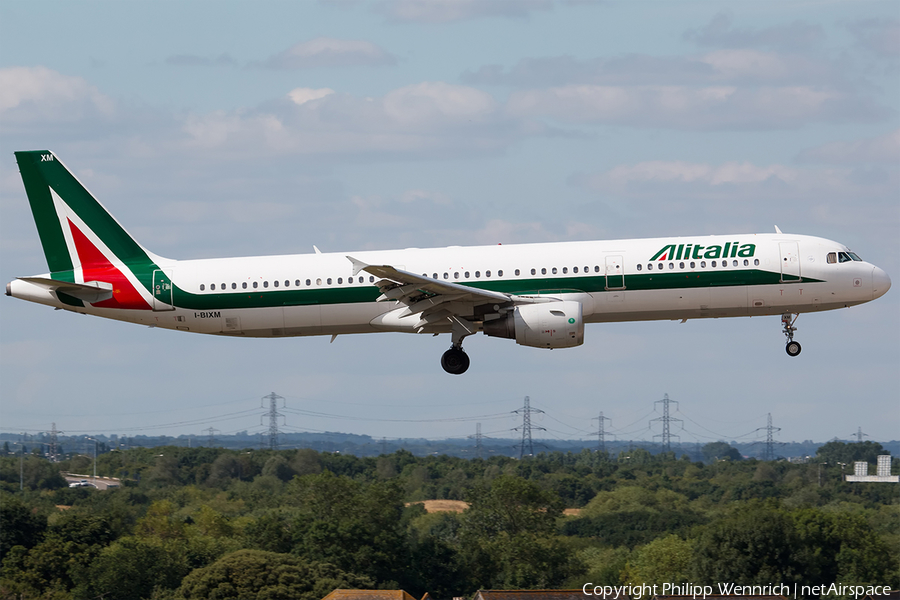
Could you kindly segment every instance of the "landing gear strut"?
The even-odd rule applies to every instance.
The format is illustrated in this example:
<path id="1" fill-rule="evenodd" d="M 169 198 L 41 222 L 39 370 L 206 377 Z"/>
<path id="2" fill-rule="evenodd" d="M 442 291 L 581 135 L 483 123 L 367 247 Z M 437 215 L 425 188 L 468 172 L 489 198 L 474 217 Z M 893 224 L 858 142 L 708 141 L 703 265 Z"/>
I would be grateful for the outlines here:
<path id="1" fill-rule="evenodd" d="M 447 373 L 459 375 L 467 371 L 470 364 L 470 360 L 468 356 L 462 348 L 462 342 L 464 338 L 477 332 L 478 328 L 475 324 L 465 319 L 455 316 L 451 316 L 450 320 L 452 324 L 451 334 L 452 342 L 451 348 L 443 354 L 441 360 L 441 366 Z"/>
<path id="2" fill-rule="evenodd" d="M 783 332 L 787 339 L 785 350 L 789 356 L 794 357 L 800 354 L 801 350 L 801 345 L 797 342 L 793 340 L 793 336 L 797 329 L 794 324 L 799 316 L 799 313 L 795 316 L 789 313 L 782 314 Z"/>

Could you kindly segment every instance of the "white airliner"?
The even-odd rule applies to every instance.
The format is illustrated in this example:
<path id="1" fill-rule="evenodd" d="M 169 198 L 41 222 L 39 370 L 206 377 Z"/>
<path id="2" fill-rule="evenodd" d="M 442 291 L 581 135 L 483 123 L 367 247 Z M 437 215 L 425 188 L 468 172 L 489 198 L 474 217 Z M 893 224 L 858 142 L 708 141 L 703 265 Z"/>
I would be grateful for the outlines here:
<path id="1" fill-rule="evenodd" d="M 7 295 L 65 310 L 156 327 L 229 336 L 272 337 L 397 332 L 451 335 L 451 345 L 440 362 L 449 374 L 465 373 L 470 360 L 462 348 L 463 339 L 478 332 L 538 348 L 568 348 L 583 344 L 585 323 L 780 315 L 789 356 L 800 354 L 800 344 L 793 340 L 796 318 L 800 313 L 838 309 L 871 301 L 887 293 L 892 281 L 882 269 L 864 261 L 840 243 L 816 237 L 777 233 L 395 250 L 274 256 L 187 260 L 161 258 L 136 242 L 51 151 L 15 152 L 50 272 L 7 283 Z"/>

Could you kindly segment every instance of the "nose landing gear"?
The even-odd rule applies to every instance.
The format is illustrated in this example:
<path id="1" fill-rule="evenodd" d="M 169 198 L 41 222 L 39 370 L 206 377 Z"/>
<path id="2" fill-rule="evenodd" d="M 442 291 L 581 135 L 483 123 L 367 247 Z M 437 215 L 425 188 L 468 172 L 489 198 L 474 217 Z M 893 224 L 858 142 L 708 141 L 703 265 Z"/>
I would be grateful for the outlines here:
<path id="1" fill-rule="evenodd" d="M 801 345 L 797 342 L 793 340 L 793 336 L 797 329 L 794 324 L 799 316 L 799 312 L 796 316 L 789 313 L 783 314 L 781 319 L 783 327 L 783 332 L 787 339 L 785 349 L 787 354 L 792 357 L 799 355 L 801 351 Z"/>

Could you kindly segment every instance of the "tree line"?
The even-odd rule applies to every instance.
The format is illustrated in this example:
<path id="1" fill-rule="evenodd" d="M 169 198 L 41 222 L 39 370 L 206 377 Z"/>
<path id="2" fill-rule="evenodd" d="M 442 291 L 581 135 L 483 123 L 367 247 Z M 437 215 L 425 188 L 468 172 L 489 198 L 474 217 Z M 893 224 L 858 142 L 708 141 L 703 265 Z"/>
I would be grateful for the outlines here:
<path id="1" fill-rule="evenodd" d="M 69 487 L 59 472 L 90 472 L 93 461 L 84 456 L 53 464 L 37 456 L 0 458 L 0 597 L 61 599 L 100 598 L 168 599 L 249 597 L 319 599 L 336 587 L 402 588 L 419 597 L 427 591 L 436 599 L 473 595 L 478 588 L 546 588 L 647 583 L 797 583 L 811 585 L 834 582 L 900 586 L 900 485 L 842 482 L 840 465 L 881 452 L 877 444 L 830 442 L 810 464 L 740 460 L 722 446 L 708 445 L 706 463 L 636 448 L 614 456 L 587 450 L 576 453 L 551 452 L 520 460 L 511 458 L 465 459 L 441 455 L 420 457 L 403 450 L 373 458 L 302 450 L 228 450 L 209 448 L 158 447 L 106 452 L 97 457 L 98 475 L 123 478 L 121 487 L 104 491 Z M 470 507 L 462 512 L 427 513 L 418 500 L 464 500 Z"/>

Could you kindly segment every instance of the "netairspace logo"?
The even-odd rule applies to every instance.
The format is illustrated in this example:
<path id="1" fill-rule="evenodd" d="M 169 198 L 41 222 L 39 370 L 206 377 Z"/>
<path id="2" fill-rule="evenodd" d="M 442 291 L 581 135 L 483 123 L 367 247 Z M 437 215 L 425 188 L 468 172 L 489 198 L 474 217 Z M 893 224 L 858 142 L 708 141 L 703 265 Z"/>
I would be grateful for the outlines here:
<path id="1" fill-rule="evenodd" d="M 596 586 L 592 583 L 585 583 L 582 590 L 585 595 L 601 596 L 606 600 L 639 600 L 657 595 L 667 595 L 690 596 L 694 599 L 700 598 L 705 600 L 709 596 L 715 595 L 730 596 L 768 596 L 779 595 L 793 599 L 828 596 L 852 597 L 856 600 L 865 596 L 889 596 L 890 586 L 864 585 L 847 585 L 835 583 L 811 586 L 795 584 L 741 585 L 733 583 L 718 583 L 716 588 L 710 585 L 680 584 L 669 583 L 649 585 Z"/>

